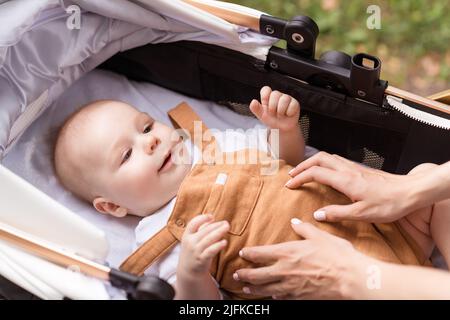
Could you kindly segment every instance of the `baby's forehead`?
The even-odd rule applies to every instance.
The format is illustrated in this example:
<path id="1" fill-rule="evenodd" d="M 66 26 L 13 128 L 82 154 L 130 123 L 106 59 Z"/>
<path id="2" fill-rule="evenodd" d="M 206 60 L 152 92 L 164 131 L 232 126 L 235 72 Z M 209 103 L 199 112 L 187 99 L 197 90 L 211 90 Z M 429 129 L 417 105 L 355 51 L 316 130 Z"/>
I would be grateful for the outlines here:
<path id="1" fill-rule="evenodd" d="M 83 116 L 78 119 L 79 126 L 86 130 L 95 130 L 97 127 L 100 131 L 110 126 L 114 127 L 121 123 L 129 120 L 134 118 L 141 113 L 139 110 L 125 103 L 118 101 L 108 101 L 106 102 L 98 103 L 88 106 L 84 113 L 83 111 Z"/>
<path id="2" fill-rule="evenodd" d="M 93 154 L 96 154 L 106 146 L 116 133 L 116 129 L 119 124 L 135 117 L 141 112 L 130 105 L 117 101 L 100 101 L 87 106 L 77 115 L 70 125 L 69 133 L 65 142 L 75 152 L 78 157 L 86 158 Z"/>
<path id="3" fill-rule="evenodd" d="M 95 117 L 117 116 L 118 114 L 121 116 L 128 115 L 132 116 L 141 111 L 132 106 L 124 102 L 111 100 L 106 100 L 104 101 L 100 101 L 94 102 L 86 107 L 85 116 L 91 119 L 95 119 Z"/>

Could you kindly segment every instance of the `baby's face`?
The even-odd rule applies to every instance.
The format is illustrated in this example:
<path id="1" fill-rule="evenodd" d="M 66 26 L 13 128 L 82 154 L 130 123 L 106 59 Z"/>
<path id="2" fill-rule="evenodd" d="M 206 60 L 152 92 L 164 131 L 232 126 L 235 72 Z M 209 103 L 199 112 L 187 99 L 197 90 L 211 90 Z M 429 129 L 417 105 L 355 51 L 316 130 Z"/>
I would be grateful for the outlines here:
<path id="1" fill-rule="evenodd" d="M 89 158 L 95 160 L 85 162 L 99 186 L 100 193 L 94 202 L 94 206 L 99 211 L 119 216 L 129 213 L 141 216 L 149 215 L 169 201 L 175 196 L 182 181 L 191 168 L 189 161 L 176 159 L 177 155 L 187 156 L 187 151 L 179 136 L 174 129 L 154 120 L 147 114 L 139 111 L 127 104 L 116 101 L 110 101 L 107 108 L 103 108 L 92 116 L 92 124 L 87 126 L 88 133 L 80 136 L 85 137 L 84 141 L 78 142 L 85 146 L 85 151 L 89 153 Z"/>

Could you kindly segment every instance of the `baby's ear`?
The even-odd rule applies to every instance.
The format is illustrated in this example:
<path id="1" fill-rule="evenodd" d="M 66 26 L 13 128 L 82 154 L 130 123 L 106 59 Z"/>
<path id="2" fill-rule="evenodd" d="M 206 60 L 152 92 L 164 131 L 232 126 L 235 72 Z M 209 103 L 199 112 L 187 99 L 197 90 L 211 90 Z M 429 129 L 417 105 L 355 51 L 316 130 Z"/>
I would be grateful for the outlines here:
<path id="1" fill-rule="evenodd" d="M 105 214 L 109 214 L 119 218 L 123 217 L 127 215 L 128 211 L 126 208 L 119 206 L 107 199 L 102 197 L 98 197 L 93 200 L 93 205 L 96 210 L 101 213 Z"/>

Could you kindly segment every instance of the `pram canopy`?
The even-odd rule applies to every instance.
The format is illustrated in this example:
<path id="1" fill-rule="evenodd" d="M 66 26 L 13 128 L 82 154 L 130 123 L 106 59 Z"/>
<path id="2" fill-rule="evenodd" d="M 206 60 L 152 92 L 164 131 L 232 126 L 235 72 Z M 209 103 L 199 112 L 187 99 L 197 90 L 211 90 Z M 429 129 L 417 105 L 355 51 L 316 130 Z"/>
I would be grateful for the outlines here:
<path id="1" fill-rule="evenodd" d="M 217 102 L 242 113 L 248 113 L 248 102 L 257 97 L 260 87 L 267 84 L 295 96 L 302 104 L 302 127 L 308 143 L 316 148 L 341 155 L 377 168 L 393 172 L 404 173 L 420 162 L 442 163 L 450 159 L 450 131 L 423 123 L 406 116 L 392 106 L 395 102 L 448 121 L 449 117 L 445 112 L 428 108 L 413 100 L 395 98 L 391 104 L 386 96 L 383 103 L 379 105 L 306 82 L 287 73 L 267 60 L 276 39 L 229 23 L 213 15 L 190 6 L 182 1 L 145 0 L 129 1 L 92 0 L 88 1 L 5 1 L 0 6 L 0 147 L 0 160 L 9 152 L 29 125 L 69 87 L 84 74 L 99 66 L 141 81 L 148 81 L 187 95 Z M 100 261 L 104 260 L 106 241 L 102 236 L 81 226 L 76 232 L 97 247 L 97 253 L 89 257 Z M 67 248 L 72 245 L 72 250 L 83 253 L 84 243 L 75 243 L 52 233 L 39 234 L 40 227 L 25 230 Z M 222 4 L 226 8 L 246 13 L 262 14 L 255 10 L 230 4 Z M 23 229 L 20 223 L 0 212 L 0 222 Z M 11 206 L 8 211 L 16 213 L 25 209 Z M 38 290 L 33 293 L 42 297 L 49 297 Z M 24 282 L 15 277 L 14 281 L 24 287 Z M 28 214 L 36 215 L 40 210 L 36 208 Z M 0 199 L 7 202 L 6 191 Z M 81 19 L 77 29 L 76 17 Z M 0 181 L 6 187 L 6 181 Z M 48 203 L 50 199 L 41 200 Z"/>

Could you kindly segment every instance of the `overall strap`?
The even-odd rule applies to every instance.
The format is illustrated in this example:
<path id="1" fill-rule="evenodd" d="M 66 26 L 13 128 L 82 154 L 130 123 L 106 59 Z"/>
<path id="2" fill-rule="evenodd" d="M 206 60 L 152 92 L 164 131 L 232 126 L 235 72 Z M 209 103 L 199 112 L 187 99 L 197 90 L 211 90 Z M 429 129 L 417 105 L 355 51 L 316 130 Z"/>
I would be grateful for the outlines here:
<path id="1" fill-rule="evenodd" d="M 120 266 L 120 270 L 140 276 L 145 273 L 144 272 L 150 265 L 161 257 L 171 249 L 178 241 L 172 233 L 168 229 L 166 225 L 165 227 L 152 237 L 148 240 L 129 256 Z"/>
<path id="2" fill-rule="evenodd" d="M 185 130 L 185 133 L 188 133 L 191 140 L 201 151 L 203 156 L 201 162 L 213 162 L 220 153 L 214 136 L 198 115 L 196 113 L 186 102 L 182 102 L 177 106 L 169 111 L 168 115 L 175 128 Z"/>

